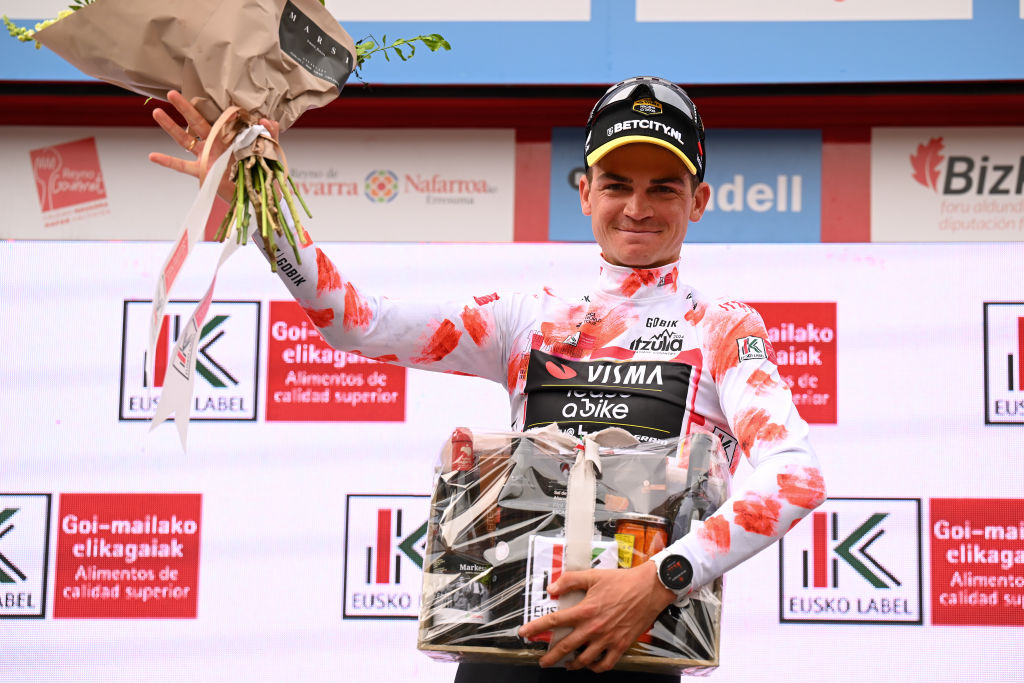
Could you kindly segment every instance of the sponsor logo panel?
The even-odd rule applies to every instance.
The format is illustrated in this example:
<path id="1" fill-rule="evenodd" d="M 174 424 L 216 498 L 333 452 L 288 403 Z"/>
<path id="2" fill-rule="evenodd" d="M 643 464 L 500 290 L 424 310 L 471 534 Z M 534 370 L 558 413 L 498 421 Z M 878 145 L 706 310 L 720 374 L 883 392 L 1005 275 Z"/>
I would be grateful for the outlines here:
<path id="1" fill-rule="evenodd" d="M 45 618 L 47 586 L 47 567 L 49 544 L 50 494 L 11 493 L 0 493 L 0 618 Z"/>
<path id="2" fill-rule="evenodd" d="M 88 138 L 29 151 L 44 226 L 49 228 L 110 213 L 104 180 L 99 161 L 95 138 Z"/>
<path id="3" fill-rule="evenodd" d="M 931 567 L 932 586 L 931 603 L 933 625 L 950 625 L 1024 626 L 1024 499 L 932 499 L 930 503 Z"/>
<path id="4" fill-rule="evenodd" d="M 346 498 L 345 564 L 343 618 L 417 619 L 420 615 L 423 560 L 426 548 L 427 519 L 429 512 L 429 496 L 393 494 L 348 494 Z"/>
<path id="5" fill-rule="evenodd" d="M 340 132 L 325 143 L 323 136 L 298 130 L 291 142 L 297 158 L 305 159 L 301 165 L 291 167 L 291 173 L 298 189 L 314 215 L 346 215 L 345 224 L 318 226 L 317 237 L 322 241 L 339 240 L 473 242 L 512 242 L 515 186 L 515 139 L 513 129 L 433 130 L 425 137 L 422 131 L 388 129 Z M 344 226 L 373 225 L 373 230 L 357 235 Z"/>
<path id="6" fill-rule="evenodd" d="M 984 303 L 985 414 L 985 424 L 1024 424 L 1024 302 L 1011 303 Z"/>
<path id="7" fill-rule="evenodd" d="M 145 377 L 151 301 L 124 301 L 119 419 L 123 421 L 150 420 L 155 412 L 168 370 L 184 373 L 188 366 L 188 359 L 174 355 L 175 343 L 179 337 L 198 333 L 196 368 L 197 377 L 191 414 L 191 420 L 255 421 L 259 357 L 260 303 L 255 301 L 213 301 L 201 330 L 188 327 L 189 319 L 196 305 L 195 301 L 169 301 L 164 311 L 155 349 L 154 378 Z"/>
<path id="8" fill-rule="evenodd" d="M 144 494 L 140 493 L 88 494 L 65 493 L 60 495 L 53 614 L 54 618 L 196 618 L 201 526 L 202 494 Z"/>
<path id="9" fill-rule="evenodd" d="M 535 349 L 530 354 L 526 383 L 527 399 L 524 428 L 528 429 L 556 422 L 565 433 L 579 437 L 612 426 L 619 426 L 629 431 L 642 441 L 657 441 L 678 436 L 682 424 L 690 383 L 692 366 L 678 362 L 638 361 L 625 362 L 607 361 L 577 361 L 561 358 Z"/>
<path id="10" fill-rule="evenodd" d="M 780 621 L 800 623 L 845 623 L 852 622 L 920 625 L 922 620 L 921 533 L 921 505 L 919 499 L 831 498 L 794 528 L 780 542 Z"/>
<path id="11" fill-rule="evenodd" d="M 872 130 L 872 241 L 1017 241 L 1024 235 L 1024 128 L 876 129 Z"/>
<path id="12" fill-rule="evenodd" d="M 636 0 L 637 22 L 694 21 L 729 22 L 766 21 L 770 22 L 789 21 L 857 21 L 973 19 L 972 0 L 933 0 L 917 3 L 900 2 L 894 3 L 887 0 L 861 0 L 857 2 L 845 2 L 841 0 L 780 0 L 767 4 L 759 0 L 732 0 L 727 3 L 679 3 L 674 0 Z"/>
<path id="13" fill-rule="evenodd" d="M 714 130 L 707 133 L 707 143 L 714 151 L 714 165 L 710 167 L 706 179 L 712 190 L 711 200 L 703 218 L 688 227 L 687 241 L 693 243 L 751 242 L 796 243 L 820 241 L 821 171 L 821 131 Z M 580 151 L 584 138 L 583 128 L 552 128 L 549 234 L 550 240 L 593 242 L 590 218 L 580 213 L 578 182 L 584 173 Z"/>
<path id="14" fill-rule="evenodd" d="M 837 424 L 837 315 L 835 302 L 789 303 L 774 303 L 749 303 L 762 315 L 768 334 L 768 339 L 774 349 L 780 374 L 789 386 L 800 414 L 807 422 L 817 424 Z"/>
<path id="15" fill-rule="evenodd" d="M 302 308 L 294 301 L 271 301 L 268 350 L 266 421 L 404 421 L 406 401 L 406 369 L 332 348 L 323 339 Z"/>

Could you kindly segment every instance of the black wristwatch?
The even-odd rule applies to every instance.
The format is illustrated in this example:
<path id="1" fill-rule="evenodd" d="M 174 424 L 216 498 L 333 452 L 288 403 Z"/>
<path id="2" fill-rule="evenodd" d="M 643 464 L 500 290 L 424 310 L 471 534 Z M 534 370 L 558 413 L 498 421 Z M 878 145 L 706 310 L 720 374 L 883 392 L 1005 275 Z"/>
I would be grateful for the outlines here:
<path id="1" fill-rule="evenodd" d="M 680 598 L 685 596 L 689 591 L 693 577 L 693 569 L 691 564 L 685 557 L 675 554 L 670 554 L 655 560 L 658 566 L 658 577 L 662 585 L 677 594 Z"/>

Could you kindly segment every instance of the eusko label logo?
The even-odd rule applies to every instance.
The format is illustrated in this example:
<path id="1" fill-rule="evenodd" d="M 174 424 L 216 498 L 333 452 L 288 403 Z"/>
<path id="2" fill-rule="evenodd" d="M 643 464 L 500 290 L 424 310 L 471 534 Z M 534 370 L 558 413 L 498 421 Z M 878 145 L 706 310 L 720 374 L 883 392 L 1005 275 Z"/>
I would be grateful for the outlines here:
<path id="1" fill-rule="evenodd" d="M 30 151 L 32 169 L 45 227 L 52 227 L 94 216 L 109 213 L 106 191 L 94 137 L 80 140 L 41 148 Z"/>
<path id="2" fill-rule="evenodd" d="M 985 424 L 1024 424 L 1024 302 L 1008 303 L 984 303 Z"/>
<path id="3" fill-rule="evenodd" d="M 15 618 L 45 618 L 47 586 L 47 563 L 49 554 L 50 494 L 0 493 L 0 619 Z"/>
<path id="4" fill-rule="evenodd" d="M 378 169 L 370 172 L 364 180 L 364 188 L 365 196 L 372 202 L 378 204 L 390 203 L 399 195 L 399 184 L 398 177 L 393 171 L 385 169 Z"/>
<path id="5" fill-rule="evenodd" d="M 196 301 L 169 301 L 165 309 L 156 343 L 153 378 L 146 377 L 149 322 L 153 306 L 149 300 L 124 301 L 119 419 L 123 421 L 148 420 L 154 416 L 167 373 L 188 366 L 187 360 L 174 355 L 175 342 L 180 338 L 198 334 L 195 369 L 197 374 L 191 420 L 210 420 L 255 421 L 259 357 L 260 303 L 255 301 L 212 301 L 202 329 L 190 329 L 188 324 Z"/>
<path id="6" fill-rule="evenodd" d="M 426 547 L 427 520 L 429 512 L 429 495 L 349 494 L 346 499 L 345 569 L 343 618 L 416 619 L 420 612 L 423 560 Z"/>
<path id="7" fill-rule="evenodd" d="M 789 532 L 779 544 L 780 564 L 780 621 L 795 623 L 874 623 L 920 625 L 922 621 L 921 536 L 921 505 L 919 499 L 867 499 L 848 498 L 829 500 Z"/>

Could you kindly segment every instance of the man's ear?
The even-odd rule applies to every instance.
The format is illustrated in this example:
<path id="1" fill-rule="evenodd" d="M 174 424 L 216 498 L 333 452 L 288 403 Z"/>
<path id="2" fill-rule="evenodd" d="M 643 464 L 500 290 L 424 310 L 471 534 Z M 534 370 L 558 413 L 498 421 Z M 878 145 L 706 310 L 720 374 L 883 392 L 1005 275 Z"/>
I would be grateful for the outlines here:
<path id="1" fill-rule="evenodd" d="M 711 196 L 711 190 L 709 185 L 705 182 L 701 182 L 693 193 L 693 202 L 689 219 L 692 222 L 699 221 L 707 207 Z"/>
<path id="2" fill-rule="evenodd" d="M 586 174 L 581 174 L 579 182 L 579 189 L 582 214 L 590 217 L 591 213 L 590 195 L 591 187 L 590 182 Z"/>

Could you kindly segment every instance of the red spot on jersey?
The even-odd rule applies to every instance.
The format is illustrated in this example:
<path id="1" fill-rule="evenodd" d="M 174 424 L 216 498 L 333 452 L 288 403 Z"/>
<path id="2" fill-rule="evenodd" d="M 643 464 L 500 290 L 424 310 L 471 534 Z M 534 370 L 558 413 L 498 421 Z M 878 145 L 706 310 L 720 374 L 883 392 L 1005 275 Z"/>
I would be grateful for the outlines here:
<path id="1" fill-rule="evenodd" d="M 758 431 L 756 438 L 765 441 L 775 441 L 783 439 L 787 436 L 788 433 L 784 426 L 776 423 L 768 423 Z"/>
<path id="2" fill-rule="evenodd" d="M 750 308 L 740 305 L 726 307 L 724 304 L 715 308 L 704 317 L 705 339 L 711 355 L 710 370 L 715 383 L 720 382 L 725 373 L 731 368 L 739 364 L 739 348 L 737 340 L 749 336 L 756 336 L 767 340 L 767 333 L 758 316 L 750 314 Z"/>
<path id="3" fill-rule="evenodd" d="M 499 300 L 500 296 L 496 293 L 492 293 L 481 297 L 473 296 L 474 300 L 479 306 L 483 306 L 493 301 Z"/>
<path id="4" fill-rule="evenodd" d="M 445 319 L 434 332 L 424 346 L 419 357 L 414 358 L 413 362 L 422 363 L 437 362 L 451 353 L 457 346 L 462 334 L 455 326 L 451 320 Z"/>
<path id="5" fill-rule="evenodd" d="M 328 257 L 317 246 L 316 250 L 318 279 L 317 280 L 317 296 L 321 295 L 325 292 L 338 289 L 342 286 L 340 275 Z"/>
<path id="6" fill-rule="evenodd" d="M 372 360 L 375 360 L 379 362 L 396 362 L 400 359 L 396 355 L 392 354 L 387 354 L 375 357 L 371 356 L 365 356 L 365 354 L 360 354 Z"/>
<path id="7" fill-rule="evenodd" d="M 706 303 L 701 303 L 694 309 L 684 314 L 684 319 L 693 325 L 697 325 L 702 321 L 707 309 Z"/>
<path id="8" fill-rule="evenodd" d="M 777 481 L 780 488 L 780 495 L 788 502 L 806 509 L 813 509 L 825 501 L 825 487 L 823 478 L 819 469 L 811 467 L 800 467 L 790 466 L 787 472 L 777 474 Z"/>
<path id="9" fill-rule="evenodd" d="M 350 330 L 356 327 L 366 329 L 370 324 L 372 320 L 372 312 L 368 304 L 359 294 L 351 283 L 346 282 L 344 302 L 345 308 L 343 320 L 343 325 L 346 330 Z"/>
<path id="10" fill-rule="evenodd" d="M 716 514 L 707 520 L 697 533 L 697 537 L 702 543 L 705 549 L 712 555 L 718 555 L 725 554 L 730 549 L 730 531 L 729 522 L 724 518 Z"/>
<path id="11" fill-rule="evenodd" d="M 671 272 L 666 275 L 664 279 L 664 286 L 668 287 L 671 292 L 677 291 L 678 281 L 678 267 L 674 267 Z"/>
<path id="12" fill-rule="evenodd" d="M 754 371 L 748 379 L 747 384 L 754 389 L 755 393 L 759 395 L 763 394 L 778 384 L 770 375 L 762 370 L 759 369 Z"/>
<path id="13" fill-rule="evenodd" d="M 478 376 L 471 373 L 464 372 L 452 370 L 451 371 L 447 371 L 443 374 L 448 374 L 462 376 L 474 377 Z"/>
<path id="14" fill-rule="evenodd" d="M 633 269 L 631 274 L 624 280 L 620 288 L 623 295 L 627 297 L 632 297 L 642 286 L 654 284 L 658 280 L 657 271 L 645 269 Z"/>
<path id="15" fill-rule="evenodd" d="M 753 445 L 756 440 L 773 441 L 785 438 L 787 432 L 784 426 L 768 422 L 770 416 L 764 409 L 753 407 L 742 410 L 735 418 L 735 433 L 741 451 L 749 457 Z"/>
<path id="16" fill-rule="evenodd" d="M 543 290 L 547 295 L 552 297 L 556 297 L 556 296 L 549 286 L 545 286 L 544 285 Z"/>
<path id="17" fill-rule="evenodd" d="M 781 508 L 780 502 L 772 498 L 762 496 L 755 492 L 748 492 L 744 500 L 736 501 L 733 505 L 736 523 L 746 531 L 766 536 L 775 536 L 778 525 Z"/>
<path id="18" fill-rule="evenodd" d="M 303 307 L 303 309 L 313 324 L 319 328 L 327 327 L 333 323 L 334 317 L 334 310 L 330 307 L 323 309 L 316 309 Z"/>
<path id="19" fill-rule="evenodd" d="M 557 379 L 570 379 L 576 376 L 577 374 L 571 367 L 555 363 L 552 361 L 548 361 L 545 365 L 545 367 L 551 376 Z"/>
<path id="20" fill-rule="evenodd" d="M 529 361 L 529 354 L 525 353 L 516 356 L 512 356 L 509 361 L 508 368 L 508 387 L 510 393 L 514 392 L 517 386 L 519 379 L 525 376 Z"/>
<path id="21" fill-rule="evenodd" d="M 488 325 L 487 321 L 481 313 L 480 309 L 476 309 L 465 306 L 461 316 L 464 327 L 476 345 L 481 346 L 489 333 Z"/>

